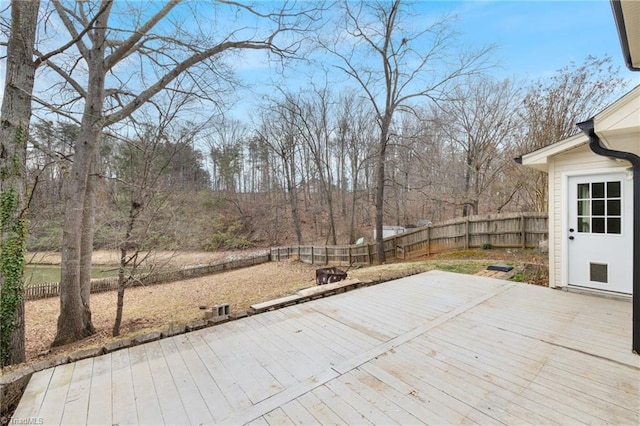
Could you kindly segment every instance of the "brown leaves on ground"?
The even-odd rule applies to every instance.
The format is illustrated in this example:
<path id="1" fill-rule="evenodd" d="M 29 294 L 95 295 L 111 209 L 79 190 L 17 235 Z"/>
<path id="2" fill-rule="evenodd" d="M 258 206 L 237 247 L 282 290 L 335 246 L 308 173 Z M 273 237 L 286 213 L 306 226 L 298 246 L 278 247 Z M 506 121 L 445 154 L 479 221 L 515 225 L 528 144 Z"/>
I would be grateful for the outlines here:
<path id="1" fill-rule="evenodd" d="M 315 272 L 316 266 L 303 264 L 299 262 L 289 261 L 285 262 L 272 262 L 232 271 L 183 281 L 152 286 L 126 288 L 123 321 L 120 339 L 195 321 L 204 318 L 200 306 L 212 306 L 217 304 L 228 303 L 232 312 L 246 310 L 252 304 L 292 294 L 300 289 L 315 285 Z M 102 345 L 113 340 L 111 333 L 116 311 L 116 291 L 92 294 L 91 299 L 92 320 L 98 334 L 77 343 L 48 352 L 55 335 L 60 302 L 58 298 L 40 299 L 26 302 L 26 342 L 27 360 L 33 360 L 47 356 L 70 352 L 80 349 Z"/>

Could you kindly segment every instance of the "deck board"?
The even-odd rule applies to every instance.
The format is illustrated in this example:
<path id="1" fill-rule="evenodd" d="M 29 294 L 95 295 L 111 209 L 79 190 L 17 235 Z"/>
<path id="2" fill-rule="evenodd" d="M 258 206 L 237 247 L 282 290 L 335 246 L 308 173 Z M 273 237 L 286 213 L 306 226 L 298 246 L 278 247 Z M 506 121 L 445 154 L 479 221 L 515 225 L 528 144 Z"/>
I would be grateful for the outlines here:
<path id="1" fill-rule="evenodd" d="M 123 424 L 128 425 L 133 424 L 137 424 L 138 421 L 133 382 L 131 371 L 131 365 L 129 355 L 129 349 L 125 349 L 111 353 L 112 401 L 112 417 L 114 424 Z"/>
<path id="2" fill-rule="evenodd" d="M 15 417 L 21 419 L 39 418 L 40 416 L 41 407 L 46 397 L 48 398 L 47 390 L 55 370 L 54 368 L 43 370 L 33 374 L 24 392 L 19 405 L 14 414 Z"/>
<path id="3" fill-rule="evenodd" d="M 232 412 L 245 410 L 252 406 L 248 396 L 238 384 L 234 376 L 233 372 L 228 370 L 214 352 L 206 339 L 208 334 L 200 332 L 189 333 L 187 338 L 198 354 L 201 361 L 206 368 L 209 374 L 215 381 L 217 385 L 224 393 L 224 397 L 231 407 Z"/>
<path id="4" fill-rule="evenodd" d="M 15 419 L 43 418 L 46 424 L 324 424 L 479 424 L 483 425 L 540 424 L 640 424 L 640 357 L 630 354 L 631 303 L 493 279 L 434 271 L 295 305 L 35 373 L 15 413 Z"/>
<path id="5" fill-rule="evenodd" d="M 89 400 L 89 391 L 91 387 L 91 382 L 94 359 L 85 359 L 76 363 L 71 379 L 71 382 L 64 406 L 64 410 L 61 421 L 62 424 L 68 424 L 78 418 L 82 419 L 87 417 L 87 407 Z"/>
<path id="6" fill-rule="evenodd" d="M 172 375 L 159 342 L 157 341 L 143 345 L 147 356 L 149 367 L 152 373 L 154 389 L 157 395 L 164 424 L 187 424 L 189 419 Z"/>
<path id="7" fill-rule="evenodd" d="M 188 344 L 183 340 L 178 343 L 177 339 L 164 339 L 159 342 L 169 370 L 170 371 L 184 407 L 190 424 L 209 424 L 214 423 L 213 417 L 203 396 L 200 392 L 180 352 L 180 346 L 184 347 Z"/>
<path id="8" fill-rule="evenodd" d="M 86 420 L 87 424 L 97 424 L 103 422 L 107 424 L 113 424 L 112 417 L 112 395 L 111 372 L 111 354 L 96 357 L 93 361 L 93 369 L 90 389 L 88 391 L 89 400 L 88 403 Z"/>
<path id="9" fill-rule="evenodd" d="M 129 354 L 131 366 L 131 374 L 134 390 L 137 414 L 137 424 L 151 425 L 163 423 L 162 409 L 157 394 L 157 390 L 154 384 L 151 369 L 149 365 L 147 354 L 144 346 L 138 346 L 129 349 Z"/>
<path id="10" fill-rule="evenodd" d="M 55 367 L 51 380 L 47 389 L 45 398 L 40 409 L 39 416 L 45 418 L 47 422 L 56 423 L 61 423 L 63 413 L 68 391 L 71 383 L 71 378 L 76 364 L 68 364 Z"/>

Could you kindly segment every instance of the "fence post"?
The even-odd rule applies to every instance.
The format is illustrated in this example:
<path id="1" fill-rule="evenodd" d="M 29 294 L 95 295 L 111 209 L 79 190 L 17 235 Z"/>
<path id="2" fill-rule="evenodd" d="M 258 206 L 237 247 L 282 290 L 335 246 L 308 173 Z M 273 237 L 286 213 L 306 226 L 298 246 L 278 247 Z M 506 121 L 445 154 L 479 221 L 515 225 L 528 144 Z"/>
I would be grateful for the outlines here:
<path id="1" fill-rule="evenodd" d="M 467 216 L 465 223 L 465 250 L 468 250 L 469 248 L 469 242 L 470 238 L 469 231 L 469 219 Z"/>
<path id="2" fill-rule="evenodd" d="M 312 265 L 316 264 L 314 262 L 314 246 L 311 246 L 311 263 Z"/>
<path id="3" fill-rule="evenodd" d="M 526 248 L 526 228 L 525 217 L 523 213 L 520 214 L 521 224 L 521 246 L 523 249 Z"/>
<path id="4" fill-rule="evenodd" d="M 427 255 L 430 255 L 430 239 L 431 241 L 430 235 L 431 231 L 431 227 L 428 227 L 427 230 Z"/>

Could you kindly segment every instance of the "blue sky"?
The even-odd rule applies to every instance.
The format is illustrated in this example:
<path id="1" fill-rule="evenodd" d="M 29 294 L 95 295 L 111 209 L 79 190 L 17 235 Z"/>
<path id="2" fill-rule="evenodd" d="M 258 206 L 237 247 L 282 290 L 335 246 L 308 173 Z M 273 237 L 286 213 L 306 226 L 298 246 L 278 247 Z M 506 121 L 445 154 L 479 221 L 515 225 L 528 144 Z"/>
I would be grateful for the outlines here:
<path id="1" fill-rule="evenodd" d="M 524 84 L 549 77 L 557 70 L 572 63 L 581 64 L 589 54 L 596 57 L 611 56 L 615 66 L 619 67 L 621 77 L 629 81 L 629 89 L 640 83 L 640 72 L 632 72 L 625 67 L 609 0 L 554 1 L 550 0 L 524 1 L 508 1 L 504 0 L 486 1 L 475 0 L 465 1 L 422 0 L 414 3 L 416 22 L 420 23 L 420 18 L 424 17 L 425 25 L 432 21 L 434 16 L 452 14 L 457 17 L 456 27 L 461 34 L 461 44 L 474 48 L 495 44 L 494 59 L 500 66 L 490 71 L 497 78 L 512 78 Z M 238 75 L 246 82 L 255 82 L 258 92 L 273 94 L 273 89 L 266 86 L 270 75 L 276 78 L 275 73 L 270 73 L 266 62 L 254 57 L 238 70 Z M 279 86 L 295 91 L 297 86 L 306 85 L 308 68 L 301 67 L 288 70 L 286 84 L 279 82 Z M 243 105 L 240 110 L 246 111 L 247 103 L 256 106 L 259 102 L 259 96 L 246 95 L 238 99 Z"/>
<path id="2" fill-rule="evenodd" d="M 497 54 L 504 68 L 496 73 L 536 79 L 549 74 L 573 61 L 581 63 L 588 54 L 598 57 L 609 55 L 620 68 L 624 77 L 640 84 L 640 74 L 631 72 L 625 67 L 609 0 L 565 1 L 501 1 L 435 2 L 439 7 L 457 14 L 466 40 L 470 43 L 496 43 L 498 47 Z M 434 3 L 423 1 L 420 7 L 432 7 Z"/>

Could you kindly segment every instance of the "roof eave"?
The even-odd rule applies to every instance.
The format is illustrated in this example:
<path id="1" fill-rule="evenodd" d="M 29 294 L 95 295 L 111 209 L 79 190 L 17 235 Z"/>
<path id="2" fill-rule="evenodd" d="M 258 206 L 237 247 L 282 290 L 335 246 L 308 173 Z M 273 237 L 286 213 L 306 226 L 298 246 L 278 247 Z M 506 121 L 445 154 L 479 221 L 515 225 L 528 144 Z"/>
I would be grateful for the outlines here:
<path id="1" fill-rule="evenodd" d="M 611 5 L 616 26 L 625 63 L 628 68 L 633 71 L 640 71 L 640 55 L 634 54 L 636 52 L 640 49 L 637 44 L 640 44 L 640 41 L 633 37 L 629 37 L 628 25 L 627 25 L 629 17 L 626 16 L 621 0 L 611 0 Z M 635 44 L 635 48 L 631 46 L 631 42 Z"/>

